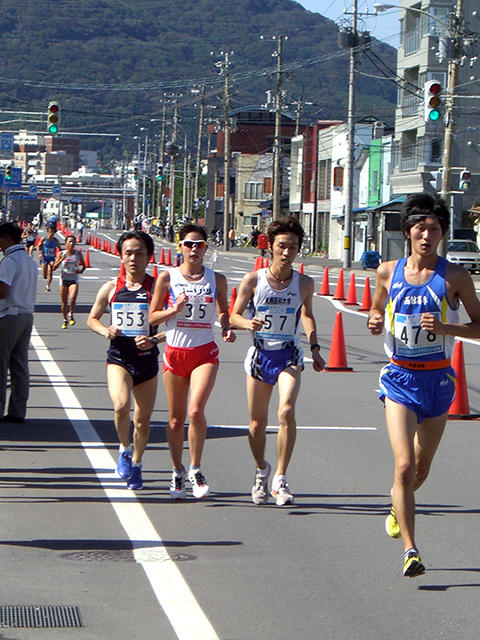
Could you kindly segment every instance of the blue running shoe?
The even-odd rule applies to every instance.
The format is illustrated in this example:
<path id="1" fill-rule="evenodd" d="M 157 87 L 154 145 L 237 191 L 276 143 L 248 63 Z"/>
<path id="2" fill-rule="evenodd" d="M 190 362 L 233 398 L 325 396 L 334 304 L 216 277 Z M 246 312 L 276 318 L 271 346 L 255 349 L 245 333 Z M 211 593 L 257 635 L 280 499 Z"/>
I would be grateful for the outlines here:
<path id="1" fill-rule="evenodd" d="M 132 466 L 132 470 L 130 475 L 127 481 L 127 488 L 134 490 L 143 489 L 142 470 L 141 466 Z"/>
<path id="2" fill-rule="evenodd" d="M 123 451 L 119 456 L 117 464 L 116 473 L 121 478 L 127 478 L 131 475 L 132 471 L 132 451 Z"/>

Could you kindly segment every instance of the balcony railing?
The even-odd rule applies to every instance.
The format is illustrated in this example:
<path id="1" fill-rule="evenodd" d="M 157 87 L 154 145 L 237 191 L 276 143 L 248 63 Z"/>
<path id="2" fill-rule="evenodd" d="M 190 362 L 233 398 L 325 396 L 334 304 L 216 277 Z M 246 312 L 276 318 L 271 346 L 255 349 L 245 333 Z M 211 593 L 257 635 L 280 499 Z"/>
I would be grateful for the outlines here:
<path id="1" fill-rule="evenodd" d="M 417 169 L 417 160 L 416 149 L 414 153 L 410 150 L 405 150 L 407 151 L 403 151 L 401 159 L 401 171 L 411 171 Z"/>
<path id="2" fill-rule="evenodd" d="M 420 101 L 418 96 L 409 94 L 404 96 L 402 107 L 402 116 L 414 116 L 418 114 Z"/>
<path id="3" fill-rule="evenodd" d="M 415 53 L 419 50 L 420 46 L 420 42 L 421 36 L 420 30 L 414 30 L 406 33 L 404 41 L 404 52 L 405 56 L 410 55 Z"/>

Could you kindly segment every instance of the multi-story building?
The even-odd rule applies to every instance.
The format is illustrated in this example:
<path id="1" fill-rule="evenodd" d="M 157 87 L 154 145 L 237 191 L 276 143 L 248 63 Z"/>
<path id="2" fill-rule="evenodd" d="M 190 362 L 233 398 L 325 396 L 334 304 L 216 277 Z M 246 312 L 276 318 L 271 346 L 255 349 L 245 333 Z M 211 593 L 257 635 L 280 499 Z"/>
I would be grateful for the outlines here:
<path id="1" fill-rule="evenodd" d="M 400 27 L 401 37 L 397 61 L 397 74 L 400 78 L 395 116 L 395 135 L 393 161 L 392 188 L 394 195 L 406 194 L 435 188 L 434 175 L 442 168 L 444 156 L 445 112 L 444 105 L 440 107 L 441 114 L 439 120 L 425 122 L 424 84 L 432 79 L 438 81 L 442 89 L 441 102 L 445 102 L 447 84 L 448 62 L 455 54 L 451 37 L 456 30 L 456 0 L 400 0 Z M 452 143 L 450 165 L 452 169 L 450 190 L 457 223 L 461 211 L 469 208 L 477 197 L 480 189 L 480 129 L 478 125 L 478 101 L 465 96 L 478 94 L 480 65 L 477 59 L 480 31 L 480 15 L 478 0 L 463 0 L 463 14 L 458 29 L 461 34 L 462 55 L 458 60 L 458 71 L 455 94 L 463 97 L 454 98 L 454 134 Z M 459 176 L 461 168 L 466 168 L 472 172 L 471 188 L 465 194 L 459 193 Z"/>

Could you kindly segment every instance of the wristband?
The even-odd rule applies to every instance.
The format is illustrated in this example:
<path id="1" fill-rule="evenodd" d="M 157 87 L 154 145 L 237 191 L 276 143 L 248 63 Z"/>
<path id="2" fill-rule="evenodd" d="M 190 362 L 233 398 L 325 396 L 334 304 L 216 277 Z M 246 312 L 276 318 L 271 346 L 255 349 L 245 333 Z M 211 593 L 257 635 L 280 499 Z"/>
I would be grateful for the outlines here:
<path id="1" fill-rule="evenodd" d="M 312 352 L 314 348 L 316 348 L 320 349 L 320 345 L 317 343 L 315 343 L 310 345 L 310 349 Z"/>
<path id="2" fill-rule="evenodd" d="M 222 334 L 230 330 L 231 328 L 231 326 L 228 326 L 222 329 Z"/>
<path id="3" fill-rule="evenodd" d="M 155 345 L 157 345 L 159 341 L 157 337 L 155 336 L 153 336 L 149 338 L 151 342 Z"/>

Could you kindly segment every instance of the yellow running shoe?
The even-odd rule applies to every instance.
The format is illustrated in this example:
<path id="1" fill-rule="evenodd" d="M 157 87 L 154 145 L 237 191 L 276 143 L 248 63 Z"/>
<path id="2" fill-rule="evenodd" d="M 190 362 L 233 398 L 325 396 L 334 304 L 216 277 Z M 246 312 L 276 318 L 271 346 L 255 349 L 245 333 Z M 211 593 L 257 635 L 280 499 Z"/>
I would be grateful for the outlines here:
<path id="1" fill-rule="evenodd" d="M 61 327 L 63 329 L 67 329 L 68 325 L 66 320 L 64 320 Z"/>
<path id="2" fill-rule="evenodd" d="M 73 316 L 70 316 L 69 321 L 69 323 L 71 326 L 75 325 L 75 320 Z"/>
<path id="3" fill-rule="evenodd" d="M 417 549 L 412 548 L 404 554 L 404 562 L 403 575 L 406 577 L 415 577 L 421 575 L 425 573 L 425 567 L 422 562 L 421 558 Z"/>
<path id="4" fill-rule="evenodd" d="M 400 528 L 397 521 L 394 510 L 392 505 L 390 512 L 385 520 L 385 529 L 388 535 L 393 538 L 399 538 L 401 534 L 400 533 Z"/>

